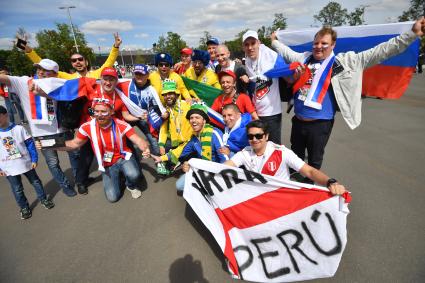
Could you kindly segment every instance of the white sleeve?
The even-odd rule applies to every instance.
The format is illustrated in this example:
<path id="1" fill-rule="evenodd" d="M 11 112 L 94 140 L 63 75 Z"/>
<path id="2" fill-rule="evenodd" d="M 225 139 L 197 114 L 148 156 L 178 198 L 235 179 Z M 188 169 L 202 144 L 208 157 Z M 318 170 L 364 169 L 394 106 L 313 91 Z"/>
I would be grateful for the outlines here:
<path id="1" fill-rule="evenodd" d="M 236 166 L 237 167 L 239 167 L 243 165 L 247 165 L 245 163 L 245 159 L 243 151 L 240 151 L 238 152 L 230 158 L 231 162 L 232 160 Z M 245 166 L 245 167 L 249 168 L 246 166 Z"/>
<path id="2" fill-rule="evenodd" d="M 20 127 L 21 135 L 24 141 L 28 139 L 32 138 L 32 137 L 25 128 L 19 125 L 18 126 Z"/>
<path id="3" fill-rule="evenodd" d="M 9 89 L 9 92 L 16 93 L 18 96 L 23 93 L 27 92 L 28 86 L 27 87 L 28 81 L 28 77 L 24 76 L 25 77 L 9 76 L 8 77 L 10 81 L 11 85 L 10 84 L 11 89 Z"/>
<path id="4" fill-rule="evenodd" d="M 305 162 L 296 155 L 292 150 L 285 148 L 284 154 L 284 158 L 286 165 L 295 170 L 298 172 L 302 167 L 305 163 Z"/>

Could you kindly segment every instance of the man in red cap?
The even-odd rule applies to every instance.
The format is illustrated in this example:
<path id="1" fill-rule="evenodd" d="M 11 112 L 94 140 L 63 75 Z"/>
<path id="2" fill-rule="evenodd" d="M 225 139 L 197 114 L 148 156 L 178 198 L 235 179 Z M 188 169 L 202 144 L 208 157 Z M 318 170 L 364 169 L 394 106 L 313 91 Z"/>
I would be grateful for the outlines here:
<path id="1" fill-rule="evenodd" d="M 236 77 L 235 73 L 230 70 L 221 71 L 218 75 L 221 86 L 223 93 L 216 98 L 211 108 L 217 112 L 221 113 L 224 106 L 228 104 L 236 104 L 238 107 L 241 113 L 251 113 L 252 119 L 257 120 L 258 116 L 254 107 L 250 99 L 246 94 L 242 93 L 238 93 L 236 89 Z"/>
<path id="2" fill-rule="evenodd" d="M 174 66 L 174 70 L 177 74 L 182 75 L 186 72 L 185 71 L 191 67 L 191 56 L 193 52 L 192 48 L 186 47 L 182 49 L 180 53 L 181 55 L 181 61 L 175 64 Z"/>
<path id="3" fill-rule="evenodd" d="M 118 201 L 122 194 L 120 187 L 120 174 L 124 174 L 126 181 L 126 188 L 130 191 L 133 198 L 140 198 L 141 192 L 137 187 L 142 174 L 136 160 L 127 144 L 127 138 L 140 149 L 145 157 L 149 157 L 150 154 L 147 142 L 137 135 L 132 127 L 127 123 L 114 117 L 114 106 L 109 98 L 94 98 L 92 102 L 92 111 L 95 118 L 81 125 L 74 139 L 65 142 L 66 150 L 75 150 L 89 143 L 95 154 L 98 163 L 99 169 L 102 173 L 103 183 L 105 194 L 108 201 L 113 202 Z M 102 71 L 102 77 L 109 75 L 111 71 Z M 42 147 L 38 142 L 37 147 Z M 90 139 L 90 143 L 86 142 Z"/>

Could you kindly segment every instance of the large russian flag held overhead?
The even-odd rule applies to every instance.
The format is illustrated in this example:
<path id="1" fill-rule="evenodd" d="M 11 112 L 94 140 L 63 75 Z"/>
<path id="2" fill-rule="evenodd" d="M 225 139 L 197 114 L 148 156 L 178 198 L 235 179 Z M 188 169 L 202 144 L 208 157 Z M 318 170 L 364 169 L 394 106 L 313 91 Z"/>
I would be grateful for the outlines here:
<path id="1" fill-rule="evenodd" d="M 396 99 L 401 97 L 407 88 L 417 63 L 420 43 L 417 39 L 405 51 L 398 55 L 390 58 L 384 61 L 380 64 L 369 68 L 364 71 L 363 84 L 362 94 L 369 96 Z M 402 22 L 398 23 L 373 25 L 334 27 L 338 36 L 335 49 L 334 50 L 335 54 L 353 51 L 357 53 L 369 49 L 402 33 L 410 30 L 414 22 Z M 297 52 L 304 52 L 312 50 L 312 43 L 314 36 L 318 28 L 295 31 L 278 31 L 277 34 L 279 40 Z"/>
<path id="2" fill-rule="evenodd" d="M 214 237 L 227 260 L 229 271 L 234 278 L 257 282 L 287 282 L 314 279 L 333 276 L 337 269 L 347 242 L 346 220 L 348 213 L 348 203 L 352 197 L 347 193 L 343 196 L 334 196 L 325 188 L 282 180 L 266 175 L 199 159 L 191 159 L 189 162 L 191 169 L 186 175 L 184 192 L 183 196 Z"/>
<path id="3" fill-rule="evenodd" d="M 92 78 L 83 77 L 76 79 L 68 80 L 57 78 L 51 78 L 41 79 L 35 80 L 36 85 L 39 87 L 51 98 L 58 101 L 71 101 L 76 99 L 80 97 L 88 96 L 88 94 L 94 91 L 96 84 L 96 79 Z"/>

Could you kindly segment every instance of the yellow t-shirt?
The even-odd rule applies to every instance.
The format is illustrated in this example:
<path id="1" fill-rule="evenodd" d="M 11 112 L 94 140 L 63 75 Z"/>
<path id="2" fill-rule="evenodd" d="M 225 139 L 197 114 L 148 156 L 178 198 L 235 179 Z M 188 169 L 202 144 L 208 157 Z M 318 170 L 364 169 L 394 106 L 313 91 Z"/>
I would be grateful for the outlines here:
<path id="1" fill-rule="evenodd" d="M 176 73 L 172 71 L 171 71 L 169 75 L 168 79 L 173 80 L 176 82 L 176 86 L 178 91 L 184 99 L 189 99 L 190 97 L 189 91 L 187 89 L 181 77 Z M 159 71 L 156 71 L 149 74 L 149 79 L 151 84 L 155 89 L 157 92 L 163 105 L 165 106 L 164 99 L 162 93 L 162 80 Z"/>

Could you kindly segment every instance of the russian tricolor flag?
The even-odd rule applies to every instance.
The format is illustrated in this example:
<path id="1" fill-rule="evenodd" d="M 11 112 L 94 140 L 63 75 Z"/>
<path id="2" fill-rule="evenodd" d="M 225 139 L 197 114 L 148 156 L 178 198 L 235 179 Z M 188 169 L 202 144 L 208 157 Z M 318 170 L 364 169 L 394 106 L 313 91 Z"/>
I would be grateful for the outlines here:
<path id="1" fill-rule="evenodd" d="M 81 97 L 87 96 L 88 93 L 92 92 L 96 84 L 96 79 L 92 78 L 83 77 L 76 79 L 68 80 L 56 78 L 50 78 L 35 80 L 35 83 L 51 98 L 58 101 L 71 101 Z"/>
<path id="2" fill-rule="evenodd" d="M 363 84 L 363 95 L 385 98 L 397 99 L 401 97 L 407 88 L 418 60 L 420 42 L 416 39 L 405 51 L 382 62 L 381 64 L 370 67 L 364 71 Z M 338 36 L 335 49 L 334 50 L 335 54 L 353 51 L 357 53 L 369 49 L 402 33 L 410 30 L 414 22 L 402 22 L 398 23 L 373 25 L 334 27 Z M 295 31 L 278 31 L 277 34 L 279 40 L 297 52 L 304 52 L 312 50 L 313 38 L 318 28 Z"/>

